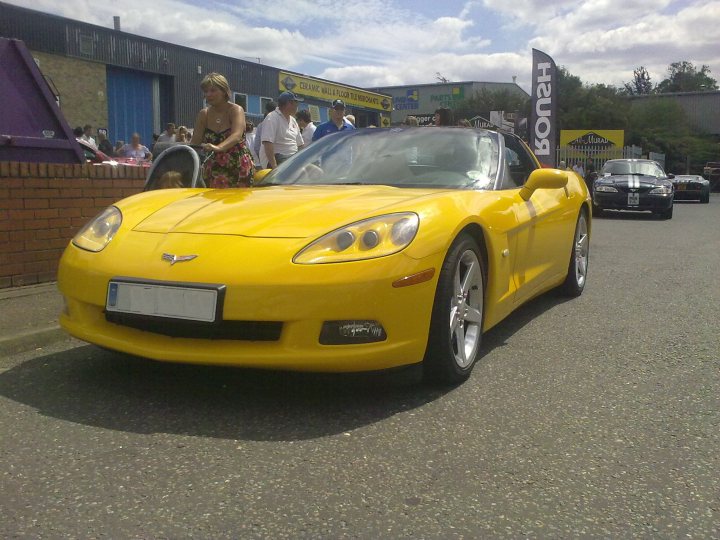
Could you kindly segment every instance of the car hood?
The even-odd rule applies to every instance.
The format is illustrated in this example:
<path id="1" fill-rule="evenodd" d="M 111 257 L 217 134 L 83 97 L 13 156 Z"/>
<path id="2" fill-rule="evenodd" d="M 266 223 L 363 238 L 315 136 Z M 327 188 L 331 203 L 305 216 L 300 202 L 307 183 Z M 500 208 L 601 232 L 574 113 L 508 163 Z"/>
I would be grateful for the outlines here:
<path id="1" fill-rule="evenodd" d="M 709 184 L 709 181 L 701 177 L 692 177 L 688 178 L 688 177 L 677 176 L 670 181 L 675 185 L 680 184 L 690 184 L 688 183 L 702 184 L 704 185 Z"/>
<path id="2" fill-rule="evenodd" d="M 598 178 L 595 183 L 597 185 L 616 185 L 626 187 L 640 188 L 647 187 L 651 187 L 665 184 L 669 185 L 670 181 L 666 179 L 648 175 L 613 175 L 611 176 L 603 176 Z"/>
<path id="3" fill-rule="evenodd" d="M 168 233 L 220 234 L 272 238 L 302 238 L 316 236 L 365 218 L 408 208 L 410 202 L 441 196 L 446 190 L 403 189 L 383 186 L 288 186 L 236 190 L 232 189 L 208 191 L 169 203 L 138 223 L 133 230 L 144 232 Z"/>

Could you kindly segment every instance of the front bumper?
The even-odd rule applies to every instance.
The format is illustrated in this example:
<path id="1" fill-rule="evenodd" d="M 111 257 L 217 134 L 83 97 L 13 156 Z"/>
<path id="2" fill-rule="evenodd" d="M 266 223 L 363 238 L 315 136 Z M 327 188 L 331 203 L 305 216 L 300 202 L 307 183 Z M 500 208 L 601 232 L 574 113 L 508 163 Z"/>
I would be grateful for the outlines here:
<path id="1" fill-rule="evenodd" d="M 659 194 L 639 193 L 639 203 L 635 205 L 628 204 L 628 193 L 621 192 L 613 193 L 595 191 L 593 194 L 593 204 L 600 209 L 625 210 L 638 211 L 660 211 L 669 209 L 673 203 L 673 194 L 663 195 Z"/>
<path id="2" fill-rule="evenodd" d="M 676 200 L 699 200 L 706 196 L 711 192 L 709 186 L 705 188 L 687 187 L 685 188 L 675 189 L 674 198 Z"/>
<path id="3" fill-rule="evenodd" d="M 99 254 L 86 252 L 70 245 L 62 257 L 58 275 L 58 284 L 67 306 L 59 319 L 61 324 L 73 337 L 107 348 L 157 360 L 277 369 L 336 372 L 386 369 L 422 361 L 426 346 L 433 300 L 443 253 L 417 260 L 402 253 L 377 259 L 347 263 L 319 265 L 295 265 L 276 247 L 287 240 L 224 237 L 199 244 L 196 239 L 184 238 L 185 246 L 195 244 L 192 251 L 200 254 L 197 261 L 171 265 L 155 257 L 135 256 L 139 263 L 132 264 L 112 252 L 111 245 Z M 185 283 L 218 283 L 226 286 L 222 317 L 224 321 L 253 323 L 267 321 L 280 322 L 282 327 L 277 340 L 256 341 L 244 339 L 174 337 L 106 321 L 105 309 L 108 281 L 119 276 Z M 380 322 L 388 336 L 383 342 L 323 346 L 319 341 L 323 322 L 337 320 L 371 320 Z M 392 286 L 393 281 L 429 268 L 437 269 L 433 278 L 420 284 L 397 288 Z M 147 245 L 153 245 L 152 235 L 135 233 L 136 237 L 145 236 Z M 182 235 L 170 235 L 180 245 Z M 184 252 L 178 247 L 168 246 L 174 252 Z"/>

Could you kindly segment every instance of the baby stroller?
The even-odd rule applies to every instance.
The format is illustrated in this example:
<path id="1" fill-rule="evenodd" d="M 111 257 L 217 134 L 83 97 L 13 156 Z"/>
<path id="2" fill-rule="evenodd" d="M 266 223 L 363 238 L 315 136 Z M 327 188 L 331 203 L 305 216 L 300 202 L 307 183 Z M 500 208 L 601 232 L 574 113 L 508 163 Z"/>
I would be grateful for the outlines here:
<path id="1" fill-rule="evenodd" d="M 196 187 L 206 187 L 201 175 L 201 163 L 200 158 L 195 148 L 201 148 L 182 144 L 173 144 L 164 149 L 154 161 L 148 172 L 145 184 L 144 191 L 167 188 Z"/>

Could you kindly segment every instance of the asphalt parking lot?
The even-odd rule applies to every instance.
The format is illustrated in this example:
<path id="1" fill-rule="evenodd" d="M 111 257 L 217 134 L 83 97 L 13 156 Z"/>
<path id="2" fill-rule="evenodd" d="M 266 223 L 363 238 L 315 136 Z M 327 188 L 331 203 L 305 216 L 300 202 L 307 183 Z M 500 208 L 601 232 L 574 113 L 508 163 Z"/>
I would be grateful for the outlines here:
<path id="1" fill-rule="evenodd" d="M 0 361 L 0 537 L 398 538 L 567 537 L 720 538 L 720 195 L 714 193 L 709 204 L 677 203 L 672 221 L 657 220 L 649 215 L 613 214 L 593 222 L 588 285 L 582 297 L 571 301 L 548 293 L 516 312 L 484 337 L 484 354 L 469 381 L 453 390 L 418 386 L 413 370 L 393 374 L 323 375 L 266 372 L 155 363 L 113 353 L 72 340 L 52 340 L 25 351 L 8 352 Z"/>

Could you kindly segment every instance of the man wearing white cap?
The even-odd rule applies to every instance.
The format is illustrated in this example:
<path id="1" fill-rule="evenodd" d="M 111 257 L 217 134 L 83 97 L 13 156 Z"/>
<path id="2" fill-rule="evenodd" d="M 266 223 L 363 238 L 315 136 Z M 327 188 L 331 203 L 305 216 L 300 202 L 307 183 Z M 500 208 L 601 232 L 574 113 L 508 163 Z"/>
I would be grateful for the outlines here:
<path id="1" fill-rule="evenodd" d="M 282 92 L 278 98 L 278 107 L 266 117 L 262 124 L 262 150 L 260 158 L 263 167 L 274 169 L 277 165 L 297 152 L 303 145 L 301 131 L 295 118 L 298 107 L 298 102 L 304 100 L 291 92 Z"/>

